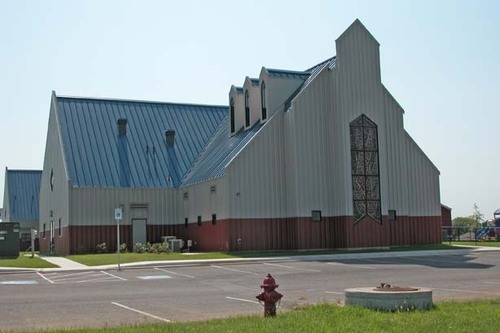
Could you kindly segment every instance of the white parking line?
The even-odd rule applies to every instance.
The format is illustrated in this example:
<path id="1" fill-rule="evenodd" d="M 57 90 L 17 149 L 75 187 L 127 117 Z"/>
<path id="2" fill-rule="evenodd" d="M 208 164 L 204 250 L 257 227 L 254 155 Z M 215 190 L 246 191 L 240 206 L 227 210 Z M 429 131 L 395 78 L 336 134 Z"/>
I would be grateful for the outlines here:
<path id="1" fill-rule="evenodd" d="M 162 271 L 170 274 L 182 276 L 190 278 L 194 278 L 193 279 L 196 277 L 190 275 L 178 273 L 167 270 L 161 268 L 155 267 L 156 270 Z"/>
<path id="2" fill-rule="evenodd" d="M 491 284 L 495 285 L 500 284 L 500 281 L 494 282 L 486 281 L 482 282 L 486 284 Z"/>
<path id="3" fill-rule="evenodd" d="M 67 274 L 62 274 L 55 272 L 57 273 L 45 273 L 45 276 L 55 276 L 58 278 L 62 278 L 70 276 L 72 277 L 80 275 L 85 275 L 93 273 L 95 273 L 95 271 L 84 271 L 86 272 L 82 272 Z"/>
<path id="4" fill-rule="evenodd" d="M 341 266 L 345 266 L 354 268 L 371 269 L 378 269 L 375 267 L 368 266 L 353 264 L 348 264 L 337 262 L 327 262 L 327 264 L 332 265 Z M 367 259 L 362 259 L 365 260 Z"/>
<path id="5" fill-rule="evenodd" d="M 329 291 L 325 291 L 325 293 L 332 294 L 343 295 L 346 293 L 342 292 L 337 292 Z"/>
<path id="6" fill-rule="evenodd" d="M 99 273 L 98 274 L 86 275 L 84 276 L 80 275 L 69 277 L 67 274 L 65 278 L 59 278 L 59 276 L 55 276 L 51 279 L 56 283 L 63 282 L 74 280 L 76 280 L 89 277 L 87 278 L 101 276 L 103 275 Z"/>
<path id="7" fill-rule="evenodd" d="M 37 272 L 37 274 L 47 281 L 52 284 L 55 282 L 47 278 L 39 272 Z"/>
<path id="8" fill-rule="evenodd" d="M 308 269 L 304 268 L 300 268 L 289 266 L 277 264 L 272 263 L 268 263 L 264 262 L 264 265 L 266 265 L 280 267 L 290 269 L 306 271 L 313 272 L 321 272 L 320 270 Z"/>
<path id="9" fill-rule="evenodd" d="M 257 304 L 261 305 L 259 304 L 262 304 L 257 301 L 250 300 L 237 298 L 231 297 L 224 297 L 227 299 L 240 301 L 245 302 Z"/>
<path id="10" fill-rule="evenodd" d="M 163 318 L 147 313 L 140 310 L 129 307 L 116 302 L 111 302 L 111 304 L 118 306 L 131 311 L 147 316 L 155 319 L 169 323 L 170 323 L 173 321 Z"/>
<path id="11" fill-rule="evenodd" d="M 118 279 L 122 280 L 123 281 L 127 281 L 127 279 L 120 277 L 104 271 L 101 271 L 102 273 L 115 278 Z"/>
<path id="12" fill-rule="evenodd" d="M 115 281 L 115 279 L 111 277 L 103 277 L 105 278 L 94 279 L 86 280 L 76 281 L 73 283 L 79 283 L 96 282 L 108 282 Z M 66 282 L 69 283 L 71 282 Z"/>
<path id="13" fill-rule="evenodd" d="M 234 269 L 224 267 L 220 266 L 212 265 L 210 266 L 212 267 L 225 270 L 237 272 L 244 273 L 246 274 L 257 275 L 257 273 L 246 271 Z"/>

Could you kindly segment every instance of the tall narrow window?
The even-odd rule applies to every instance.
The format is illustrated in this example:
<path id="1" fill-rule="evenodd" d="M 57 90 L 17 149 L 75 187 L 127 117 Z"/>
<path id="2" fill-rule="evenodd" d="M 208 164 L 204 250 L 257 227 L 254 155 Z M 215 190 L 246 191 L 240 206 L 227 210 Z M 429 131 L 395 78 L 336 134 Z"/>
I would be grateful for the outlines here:
<path id="1" fill-rule="evenodd" d="M 249 97 L 249 93 L 247 89 L 245 92 L 245 126 L 248 127 L 250 126 L 250 112 Z"/>
<path id="2" fill-rule="evenodd" d="M 61 237 L 62 237 L 62 222 L 61 218 L 59 218 L 58 225 L 58 236 Z"/>
<path id="3" fill-rule="evenodd" d="M 231 133 L 234 133 L 235 131 L 235 113 L 234 104 L 234 100 L 232 97 L 230 100 L 230 125 Z"/>
<path id="4" fill-rule="evenodd" d="M 378 134 L 376 124 L 363 114 L 350 123 L 351 158 L 352 176 L 353 202 L 353 214 L 355 223 L 362 219 L 367 215 L 381 223 L 380 177 L 379 171 Z"/>
<path id="5" fill-rule="evenodd" d="M 264 80 L 261 85 L 261 116 L 262 120 L 266 120 L 267 118 L 266 98 L 266 86 Z"/>

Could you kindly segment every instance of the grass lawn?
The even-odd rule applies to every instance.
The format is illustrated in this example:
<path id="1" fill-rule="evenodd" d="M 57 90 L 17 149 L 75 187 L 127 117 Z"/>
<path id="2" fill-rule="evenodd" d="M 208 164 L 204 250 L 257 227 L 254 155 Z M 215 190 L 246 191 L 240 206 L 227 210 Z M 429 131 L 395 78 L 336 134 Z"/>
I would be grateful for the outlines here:
<path id="1" fill-rule="evenodd" d="M 304 255 L 338 254 L 351 253 L 373 252 L 392 251 L 429 250 L 443 250 L 456 249 L 458 248 L 447 244 L 437 245 L 426 245 L 406 247 L 396 247 L 388 249 L 330 250 L 285 251 L 264 251 L 232 252 L 226 253 L 218 252 L 214 252 L 194 254 L 166 253 L 157 254 L 153 253 L 120 253 L 120 263 L 129 263 L 145 261 L 185 260 L 208 259 L 252 258 L 261 257 L 291 256 Z M 93 266 L 113 264 L 117 264 L 117 257 L 116 253 L 109 253 L 105 254 L 69 255 L 67 258 L 88 266 Z"/>
<path id="2" fill-rule="evenodd" d="M 260 316 L 236 317 L 226 319 L 189 323 L 155 324 L 114 328 L 90 329 L 83 329 L 71 330 L 70 332 L 135 332 L 139 333 L 160 332 L 231 332 L 244 333 L 267 332 L 271 333 L 282 332 L 306 332 L 310 333 L 351 332 L 403 332 L 407 333 L 418 332 L 430 333 L 435 332 L 479 332 L 483 333 L 498 332 L 498 324 L 500 320 L 500 299 L 459 303 L 455 302 L 438 303 L 434 308 L 428 311 L 397 312 L 393 313 L 380 312 L 358 307 L 341 307 L 329 304 L 321 304 L 297 310 L 281 313 L 275 318 L 264 318 Z M 49 332 L 67 332 L 69 331 L 45 331 Z"/>
<path id="3" fill-rule="evenodd" d="M 461 246 L 459 245 L 475 246 L 494 247 L 500 247 L 500 242 L 492 241 L 480 241 L 476 242 L 472 241 L 453 241 L 452 240 L 451 245 Z M 450 242 L 445 242 L 442 244 L 450 244 Z"/>
<path id="4" fill-rule="evenodd" d="M 37 257 L 31 258 L 30 252 L 28 256 L 25 256 L 25 252 L 21 252 L 19 257 L 15 259 L 0 259 L 0 267 L 24 268 L 57 268 L 58 266 L 52 264 L 44 260 Z"/>

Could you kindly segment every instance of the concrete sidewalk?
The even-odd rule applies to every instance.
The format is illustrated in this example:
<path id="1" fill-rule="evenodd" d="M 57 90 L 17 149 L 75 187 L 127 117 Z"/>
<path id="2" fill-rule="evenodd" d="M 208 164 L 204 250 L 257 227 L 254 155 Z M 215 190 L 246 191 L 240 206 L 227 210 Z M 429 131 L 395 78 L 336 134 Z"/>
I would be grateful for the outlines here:
<path id="1" fill-rule="evenodd" d="M 89 267 L 89 266 L 84 265 L 74 261 L 68 259 L 63 257 L 49 256 L 39 255 L 40 258 L 55 265 L 59 266 L 60 270 L 64 270 L 85 269 Z"/>

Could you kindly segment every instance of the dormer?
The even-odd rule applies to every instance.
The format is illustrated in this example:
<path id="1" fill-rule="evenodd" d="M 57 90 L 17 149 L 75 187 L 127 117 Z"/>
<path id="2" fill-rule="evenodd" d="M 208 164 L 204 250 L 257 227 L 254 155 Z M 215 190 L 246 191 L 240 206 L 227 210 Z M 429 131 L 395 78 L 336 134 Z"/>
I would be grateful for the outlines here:
<path id="1" fill-rule="evenodd" d="M 260 117 L 261 121 L 265 121 L 270 118 L 282 104 L 296 91 L 309 76 L 310 72 L 273 69 L 263 67 L 259 75 L 261 100 L 260 113 Z"/>
<path id="2" fill-rule="evenodd" d="M 230 126 L 229 125 L 230 130 L 230 134 L 234 134 L 244 127 L 245 123 L 244 114 L 245 109 L 244 108 L 244 97 L 243 88 L 232 85 L 229 94 L 229 110 L 230 114 L 229 118 Z"/>
<path id="3" fill-rule="evenodd" d="M 244 83 L 243 87 L 244 101 L 244 125 L 245 129 L 249 128 L 258 121 L 260 120 L 261 109 L 261 103 L 260 88 L 259 79 L 251 78 L 247 76 Z"/>

